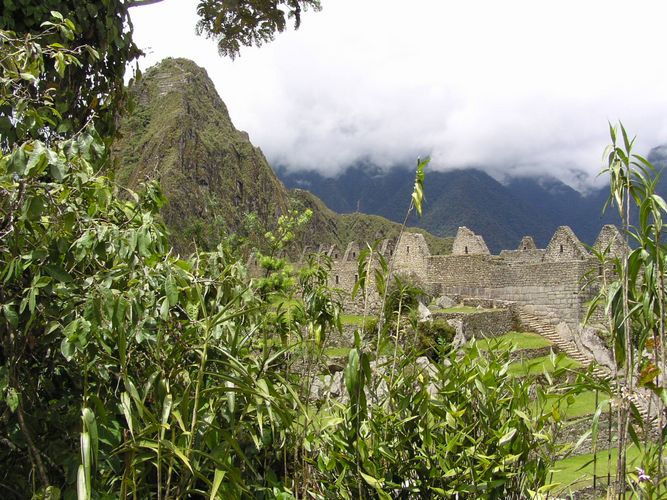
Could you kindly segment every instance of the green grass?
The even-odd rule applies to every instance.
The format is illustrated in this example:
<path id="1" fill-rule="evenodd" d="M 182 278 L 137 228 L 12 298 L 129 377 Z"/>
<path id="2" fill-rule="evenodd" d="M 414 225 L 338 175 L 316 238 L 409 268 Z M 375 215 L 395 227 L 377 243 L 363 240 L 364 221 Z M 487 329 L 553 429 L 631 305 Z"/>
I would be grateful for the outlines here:
<path id="1" fill-rule="evenodd" d="M 347 357 L 351 348 L 349 347 L 330 347 L 324 349 L 324 355 L 331 357 Z"/>
<path id="2" fill-rule="evenodd" d="M 342 314 L 341 313 L 340 317 L 342 324 L 345 325 L 362 326 L 364 323 L 364 315 Z M 371 316 L 366 316 L 367 320 L 373 317 Z"/>
<path id="3" fill-rule="evenodd" d="M 595 397 L 595 391 L 586 391 L 574 396 L 574 402 L 563 409 L 564 415 L 567 419 L 573 419 L 584 416 L 593 414 L 596 410 Z M 598 403 L 602 402 L 605 398 L 600 394 Z M 603 413 L 609 410 L 603 408 Z"/>
<path id="4" fill-rule="evenodd" d="M 522 350 L 538 349 L 551 346 L 551 342 L 538 334 L 530 332 L 515 332 L 513 331 L 501 336 L 479 340 L 477 343 L 478 348 L 482 350 L 507 350 L 512 346 Z"/>
<path id="5" fill-rule="evenodd" d="M 575 490 L 584 488 L 593 485 L 593 480 L 594 466 L 593 461 L 593 453 L 572 456 L 556 462 L 554 466 L 553 482 L 558 483 L 562 485 L 562 491 Z M 597 466 L 595 470 L 598 479 L 602 484 L 606 484 L 607 474 L 611 468 L 612 481 L 616 470 L 617 458 L 617 449 L 611 449 L 611 462 L 608 461 L 608 450 L 600 451 L 596 453 L 597 459 Z M 627 458 L 628 470 L 634 470 L 635 464 L 639 464 L 640 452 L 636 447 L 632 446 L 627 449 Z"/>
<path id="6" fill-rule="evenodd" d="M 570 358 L 566 357 L 560 358 L 556 365 L 552 362 L 550 354 L 548 355 L 515 362 L 510 365 L 508 372 L 511 375 L 519 376 L 534 375 L 543 373 L 545 370 L 550 373 L 554 371 L 556 367 L 561 368 L 577 368 L 581 367 L 580 363 Z"/>
<path id="7" fill-rule="evenodd" d="M 468 314 L 472 313 L 483 312 L 493 310 L 491 309 L 484 309 L 468 306 L 458 306 L 454 307 L 440 309 L 435 309 L 431 311 L 434 313 L 464 313 Z"/>

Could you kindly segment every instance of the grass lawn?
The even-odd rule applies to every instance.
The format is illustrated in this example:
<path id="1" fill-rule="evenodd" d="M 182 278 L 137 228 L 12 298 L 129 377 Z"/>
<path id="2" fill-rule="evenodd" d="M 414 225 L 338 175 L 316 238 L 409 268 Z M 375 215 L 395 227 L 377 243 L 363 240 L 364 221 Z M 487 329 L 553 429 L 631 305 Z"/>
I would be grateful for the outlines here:
<path id="1" fill-rule="evenodd" d="M 502 336 L 485 339 L 477 341 L 477 346 L 482 350 L 506 350 L 513 346 L 519 349 L 537 349 L 552 346 L 551 342 L 538 334 L 530 332 L 510 332 Z"/>
<path id="2" fill-rule="evenodd" d="M 341 313 L 340 317 L 342 324 L 345 325 L 362 326 L 364 322 L 364 315 L 342 314 Z M 373 316 L 366 316 L 366 320 L 373 318 Z"/>
<path id="3" fill-rule="evenodd" d="M 531 375 L 543 373 L 545 370 L 550 373 L 554 371 L 556 367 L 552 361 L 550 356 L 548 355 L 519 361 L 511 364 L 509 368 L 508 373 L 512 375 L 519 376 Z M 581 367 L 580 363 L 568 357 L 563 357 L 557 364 L 558 367 L 569 368 L 577 368 Z"/>
<path id="4" fill-rule="evenodd" d="M 331 357 L 347 357 L 352 347 L 330 347 L 324 349 L 324 355 Z"/>
<path id="5" fill-rule="evenodd" d="M 595 391 L 586 391 L 574 396 L 574 402 L 563 409 L 565 418 L 569 419 L 573 419 L 587 415 L 591 415 L 596 411 L 595 396 Z M 603 394 L 599 394 L 599 403 L 606 399 Z M 602 410 L 603 414 L 608 411 L 608 403 Z"/>
<path id="6" fill-rule="evenodd" d="M 552 482 L 561 484 L 561 492 L 572 491 L 593 485 L 593 474 L 594 472 L 593 453 L 569 457 L 554 463 L 554 472 Z M 617 456 L 617 449 L 611 449 L 611 461 L 608 460 L 608 450 L 600 451 L 596 453 L 597 459 L 597 466 L 595 470 L 599 482 L 606 484 L 608 471 L 611 469 L 612 481 L 616 470 Z M 640 452 L 636 447 L 632 446 L 628 448 L 627 457 L 627 470 L 632 472 L 639 462 Z"/>
<path id="7" fill-rule="evenodd" d="M 442 309 L 433 309 L 432 312 L 435 313 L 468 313 L 466 314 L 488 311 L 492 309 L 479 309 L 475 307 L 467 306 L 458 306 Z"/>

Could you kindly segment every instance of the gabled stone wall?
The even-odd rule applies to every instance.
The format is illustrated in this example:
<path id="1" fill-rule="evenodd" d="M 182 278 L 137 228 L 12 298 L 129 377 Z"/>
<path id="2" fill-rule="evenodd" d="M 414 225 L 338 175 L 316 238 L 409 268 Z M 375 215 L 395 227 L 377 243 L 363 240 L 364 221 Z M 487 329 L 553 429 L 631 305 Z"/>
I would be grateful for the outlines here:
<path id="1" fill-rule="evenodd" d="M 452 254 L 457 255 L 474 255 L 478 254 L 489 255 L 490 253 L 486 244 L 482 237 L 465 227 L 459 227 L 454 243 L 453 242 Z"/>
<path id="2" fill-rule="evenodd" d="M 597 251 L 607 251 L 610 255 L 615 256 L 623 255 L 629 252 L 629 248 L 617 227 L 613 225 L 604 225 L 593 246 Z"/>
<path id="3" fill-rule="evenodd" d="M 586 273 L 594 276 L 603 272 L 597 261 L 586 249 L 568 226 L 558 228 L 546 249 L 537 249 L 531 237 L 524 237 L 515 250 L 504 250 L 498 255 L 491 255 L 482 238 L 466 228 L 459 228 L 452 255 L 432 255 L 422 234 L 404 233 L 399 241 L 385 240 L 377 246 L 376 252 L 384 256 L 389 263 L 393 258 L 393 273 L 413 276 L 430 294 L 513 301 L 520 305 L 532 305 L 537 312 L 553 315 L 573 325 L 580 323 L 585 315 L 586 305 L 596 291 L 595 285 L 587 282 Z M 320 245 L 319 250 L 333 258 L 329 285 L 340 289 L 346 298 L 346 305 L 348 312 L 360 312 L 364 306 L 364 297 L 360 292 L 353 302 L 350 294 L 359 277 L 357 258 L 365 243 L 350 242 L 344 250 L 335 245 L 324 247 Z M 595 246 L 609 248 L 611 255 L 619 255 L 625 247 L 621 235 L 614 226 L 604 226 Z M 379 257 L 374 254 L 368 279 L 367 307 L 371 310 L 378 308 L 382 299 L 375 292 L 374 273 Z"/>
<path id="4" fill-rule="evenodd" d="M 545 261 L 561 261 L 584 260 L 590 258 L 590 254 L 579 240 L 569 226 L 562 226 L 557 229 L 547 247 L 544 258 Z"/>
<path id="5" fill-rule="evenodd" d="M 429 248 L 423 235 L 418 233 L 403 233 L 396 247 L 393 255 L 395 272 L 406 274 L 413 274 L 422 279 L 426 278 L 428 258 L 431 256 Z"/>

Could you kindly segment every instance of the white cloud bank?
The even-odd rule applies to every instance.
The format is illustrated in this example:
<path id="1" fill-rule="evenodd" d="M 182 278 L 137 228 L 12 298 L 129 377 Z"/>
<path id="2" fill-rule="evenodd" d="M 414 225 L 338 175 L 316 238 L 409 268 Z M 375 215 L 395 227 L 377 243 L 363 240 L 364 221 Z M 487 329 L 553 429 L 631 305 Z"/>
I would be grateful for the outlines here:
<path id="1" fill-rule="evenodd" d="M 244 49 L 240 58 L 233 62 L 219 58 L 213 41 L 194 36 L 196 1 L 166 0 L 160 4 L 132 9 L 136 41 L 150 53 L 141 63 L 144 68 L 167 56 L 191 58 L 208 70 L 237 127 L 246 130 L 274 164 L 282 164 L 291 169 L 317 169 L 331 176 L 362 158 L 380 165 L 412 164 L 417 155 L 431 154 L 435 169 L 483 167 L 494 176 L 551 174 L 580 189 L 594 182 L 608 140 L 607 123 L 622 120 L 629 131 L 638 135 L 641 152 L 655 145 L 667 143 L 667 67 L 664 63 L 666 4 L 663 0 L 614 1 L 456 0 L 322 0 L 323 12 L 306 14 L 300 30 L 283 33 L 274 42 L 258 49 Z"/>

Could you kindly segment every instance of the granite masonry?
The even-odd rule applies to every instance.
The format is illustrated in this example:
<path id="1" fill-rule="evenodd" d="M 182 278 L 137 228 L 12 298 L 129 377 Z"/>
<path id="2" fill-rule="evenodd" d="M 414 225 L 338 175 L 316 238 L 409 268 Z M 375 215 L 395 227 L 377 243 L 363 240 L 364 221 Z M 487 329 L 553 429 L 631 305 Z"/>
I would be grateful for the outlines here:
<path id="1" fill-rule="evenodd" d="M 584 246 L 568 226 L 560 226 L 545 249 L 538 249 L 530 236 L 525 236 L 514 250 L 502 250 L 499 255 L 491 255 L 481 236 L 464 227 L 459 228 L 451 255 L 431 255 L 423 235 L 415 233 L 404 233 L 399 242 L 384 240 L 376 247 L 376 252 L 392 263 L 393 273 L 408 275 L 433 296 L 453 296 L 510 301 L 531 307 L 537 313 L 558 318 L 572 326 L 579 325 L 584 318 L 587 303 L 597 291 L 598 276 L 605 272 L 597 260 Z M 359 274 L 357 259 L 362 248 L 357 242 L 350 242 L 344 250 L 336 245 L 304 249 L 303 258 L 314 251 L 328 256 L 332 263 L 330 285 L 341 289 L 348 297 L 346 307 L 349 312 L 360 311 L 365 307 L 370 311 L 378 306 L 379 298 L 369 291 L 367 297 L 359 296 L 353 301 L 350 295 Z M 612 257 L 623 253 L 625 243 L 616 227 L 608 225 L 603 227 L 594 246 L 598 250 L 606 250 Z M 369 276 L 370 290 L 374 289 L 371 271 Z M 377 264 L 378 256 L 370 262 L 373 269 Z"/>

